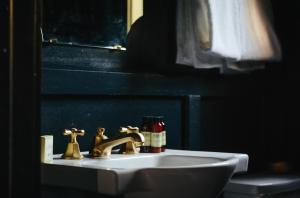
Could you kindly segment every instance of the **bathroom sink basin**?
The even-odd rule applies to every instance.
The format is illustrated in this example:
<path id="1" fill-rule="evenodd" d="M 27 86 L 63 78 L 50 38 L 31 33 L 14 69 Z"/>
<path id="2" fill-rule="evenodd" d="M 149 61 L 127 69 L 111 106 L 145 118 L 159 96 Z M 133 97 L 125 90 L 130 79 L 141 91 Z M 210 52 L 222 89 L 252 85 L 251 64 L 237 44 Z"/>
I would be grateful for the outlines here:
<path id="1" fill-rule="evenodd" d="M 42 164 L 42 184 L 47 185 L 76 188 L 83 190 L 87 190 L 104 194 L 114 195 L 123 194 L 127 197 L 180 197 L 184 196 L 189 198 L 193 197 L 210 198 L 216 197 L 221 191 L 233 174 L 239 172 L 247 171 L 248 163 L 248 156 L 244 154 L 191 151 L 179 150 L 166 150 L 166 152 L 157 154 L 151 153 L 142 153 L 134 155 L 130 155 L 112 154 L 110 158 L 98 158 L 94 159 L 86 157 L 82 160 L 69 160 L 61 159 L 60 155 L 56 155 L 52 164 Z M 82 153 L 87 156 L 87 152 Z"/>
<path id="2" fill-rule="evenodd" d="M 123 158 L 118 156 L 120 158 L 106 159 L 102 159 L 100 163 L 99 160 L 91 160 L 82 162 L 81 164 L 87 167 L 94 168 L 100 168 L 121 169 L 125 170 L 127 169 L 131 169 L 154 168 L 185 168 L 204 165 L 211 164 L 219 162 L 222 162 L 222 160 L 217 158 L 203 157 L 188 156 L 174 155 L 143 155 L 141 156 L 131 157 L 127 157 Z"/>

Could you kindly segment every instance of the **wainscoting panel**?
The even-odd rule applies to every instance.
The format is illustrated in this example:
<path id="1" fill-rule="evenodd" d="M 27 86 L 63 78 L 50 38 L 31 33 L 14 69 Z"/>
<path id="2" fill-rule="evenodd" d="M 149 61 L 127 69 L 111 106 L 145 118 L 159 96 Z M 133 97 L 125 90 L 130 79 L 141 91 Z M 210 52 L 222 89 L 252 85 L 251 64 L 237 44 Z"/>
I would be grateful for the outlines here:
<path id="1" fill-rule="evenodd" d="M 136 126 L 140 127 L 142 123 L 142 117 L 146 115 L 164 115 L 167 128 L 168 148 L 181 148 L 183 144 L 181 135 L 182 127 L 182 103 L 183 99 L 179 97 L 174 97 L 170 98 L 164 97 L 152 97 L 116 96 L 112 97 L 92 95 L 81 96 L 77 95 L 62 95 L 58 96 L 44 96 L 42 107 L 42 133 L 47 134 L 54 134 L 54 153 L 60 153 L 64 152 L 65 147 L 69 138 L 62 135 L 63 130 L 66 128 L 72 128 L 85 129 L 87 133 L 84 137 L 78 137 L 82 152 L 90 149 L 91 141 L 96 132 L 96 127 L 102 127 L 106 128 L 106 136 L 111 137 L 118 134 L 118 130 L 120 126 Z"/>

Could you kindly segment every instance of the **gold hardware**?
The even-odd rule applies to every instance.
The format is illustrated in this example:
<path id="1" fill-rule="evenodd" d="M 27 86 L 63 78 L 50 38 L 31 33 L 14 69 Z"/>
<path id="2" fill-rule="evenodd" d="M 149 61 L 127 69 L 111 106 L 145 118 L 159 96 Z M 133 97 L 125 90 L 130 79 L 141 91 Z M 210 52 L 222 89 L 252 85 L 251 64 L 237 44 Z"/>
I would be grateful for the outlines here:
<path id="1" fill-rule="evenodd" d="M 83 157 L 83 156 L 80 152 L 80 150 L 79 145 L 77 141 L 77 136 L 83 136 L 85 135 L 85 131 L 83 130 L 78 130 L 75 128 L 70 129 L 72 130 L 65 129 L 63 135 L 67 136 L 71 136 L 71 140 L 68 144 L 65 152 L 62 157 L 62 158 L 67 159 L 82 159 Z"/>
<path id="2" fill-rule="evenodd" d="M 134 132 L 139 132 L 139 128 L 137 127 L 128 126 L 126 127 L 120 127 L 119 132 L 122 133 L 128 133 L 126 134 Z"/>
<path id="3" fill-rule="evenodd" d="M 144 136 L 140 133 L 139 132 L 137 127 L 130 128 L 126 127 L 121 127 L 120 130 L 121 134 L 120 135 L 109 139 L 104 135 L 105 129 L 103 128 L 98 128 L 97 131 L 95 138 L 95 143 L 93 147 L 91 148 L 90 153 L 93 157 L 107 157 L 111 155 L 112 148 L 119 145 L 125 144 L 125 148 L 123 152 L 121 153 L 128 154 L 134 154 L 138 153 L 137 147 L 139 147 L 143 145 L 144 141 Z"/>
<path id="4" fill-rule="evenodd" d="M 108 137 L 104 135 L 105 129 L 106 128 L 97 128 L 97 135 L 95 137 L 95 145 L 99 144 L 102 140 L 104 140 L 108 139 Z"/>
<path id="5" fill-rule="evenodd" d="M 137 133 L 139 132 L 139 128 L 137 127 L 128 126 L 126 127 L 120 127 L 119 132 L 123 134 L 126 134 L 133 133 L 133 132 Z M 134 146 L 133 145 L 129 143 L 125 143 L 127 144 L 123 144 L 120 149 L 120 152 L 118 153 L 124 154 L 128 154 L 130 150 L 134 149 L 130 147 Z"/>

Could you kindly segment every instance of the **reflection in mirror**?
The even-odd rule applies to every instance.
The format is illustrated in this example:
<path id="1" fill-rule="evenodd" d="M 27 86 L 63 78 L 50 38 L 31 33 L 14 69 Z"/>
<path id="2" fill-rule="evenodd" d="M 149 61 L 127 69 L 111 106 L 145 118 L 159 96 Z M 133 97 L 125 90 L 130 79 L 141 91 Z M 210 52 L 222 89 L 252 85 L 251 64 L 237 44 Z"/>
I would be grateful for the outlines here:
<path id="1" fill-rule="evenodd" d="M 44 0 L 43 9 L 43 23 L 42 27 L 44 40 L 46 42 L 93 46 L 124 46 L 127 32 L 127 0 L 48 0 Z"/>

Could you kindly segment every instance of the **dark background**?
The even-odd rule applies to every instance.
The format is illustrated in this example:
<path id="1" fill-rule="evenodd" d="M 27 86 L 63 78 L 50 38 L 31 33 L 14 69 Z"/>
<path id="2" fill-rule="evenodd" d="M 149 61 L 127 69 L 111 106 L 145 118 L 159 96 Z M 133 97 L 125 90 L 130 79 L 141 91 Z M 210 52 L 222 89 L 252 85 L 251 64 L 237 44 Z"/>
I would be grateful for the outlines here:
<path id="1" fill-rule="evenodd" d="M 158 1 L 145 0 L 145 18 L 141 34 L 137 34 L 140 40 L 139 53 L 126 54 L 116 51 L 86 48 L 71 48 L 67 46 L 43 46 L 42 59 L 39 55 L 41 47 L 39 32 L 40 16 L 39 1 L 23 0 L 9 6 L 9 1 L 1 1 L 0 38 L 1 88 L 3 96 L 1 102 L 3 141 L 3 157 L 6 167 L 2 178 L 7 178 L 4 188 L 12 197 L 19 197 L 25 194 L 37 198 L 39 191 L 39 135 L 47 133 L 54 134 L 55 152 L 63 152 L 67 140 L 61 136 L 62 129 L 74 126 L 87 129 L 88 135 L 78 139 L 82 150 L 86 150 L 96 126 L 100 125 L 107 128 L 109 135 L 113 135 L 118 127 L 128 123 L 139 124 L 141 116 L 145 114 L 163 114 L 166 120 L 169 148 L 178 148 L 215 151 L 248 153 L 250 157 L 249 172 L 267 171 L 270 163 L 283 160 L 293 165 L 292 171 L 299 170 L 299 141 L 297 137 L 299 132 L 298 114 L 300 109 L 299 100 L 299 58 L 298 54 L 299 38 L 299 3 L 273 0 L 275 28 L 282 45 L 283 53 L 283 60 L 277 63 L 269 63 L 265 70 L 248 74 L 225 76 L 214 70 L 204 71 L 193 71 L 174 64 L 175 45 L 174 40 L 174 0 Z M 9 30 L 9 10 L 12 6 L 14 30 Z M 75 57 L 82 57 L 82 61 L 68 62 Z M 123 57 L 127 58 L 127 68 L 124 65 Z M 9 44 L 10 38 L 15 41 L 13 45 Z M 41 128 L 39 120 L 41 112 Z M 42 68 L 39 61 L 43 60 Z M 40 89 L 40 76 L 42 80 Z M 60 61 L 57 57 L 62 57 Z"/>
<path id="2" fill-rule="evenodd" d="M 247 153 L 250 157 L 249 171 L 257 172 L 268 169 L 270 164 L 277 161 L 286 161 L 292 164 L 297 170 L 299 151 L 295 131 L 299 131 L 295 115 L 299 109 L 296 90 L 298 79 L 297 75 L 296 52 L 297 38 L 297 30 L 288 26 L 286 21 L 296 16 L 296 12 L 287 11 L 294 8 L 279 1 L 273 1 L 274 20 L 275 28 L 283 48 L 283 60 L 279 62 L 268 62 L 265 70 L 256 71 L 249 74 L 239 73 L 232 75 L 220 74 L 218 69 L 204 70 L 196 70 L 186 66 L 174 64 L 176 53 L 175 28 L 175 18 L 176 2 L 167 0 L 162 2 L 145 1 L 144 16 L 132 28 L 127 41 L 127 52 L 113 51 L 97 49 L 77 48 L 65 46 L 47 46 L 43 47 L 42 116 L 42 133 L 53 133 L 55 137 L 55 152 L 63 152 L 66 142 L 60 134 L 63 128 L 77 127 L 86 129 L 88 133 L 87 137 L 82 138 L 82 149 L 86 151 L 97 126 L 108 127 L 108 135 L 114 135 L 120 125 L 140 125 L 142 116 L 152 114 L 164 115 L 168 128 L 168 138 L 169 148 L 182 148 L 189 149 Z"/>

